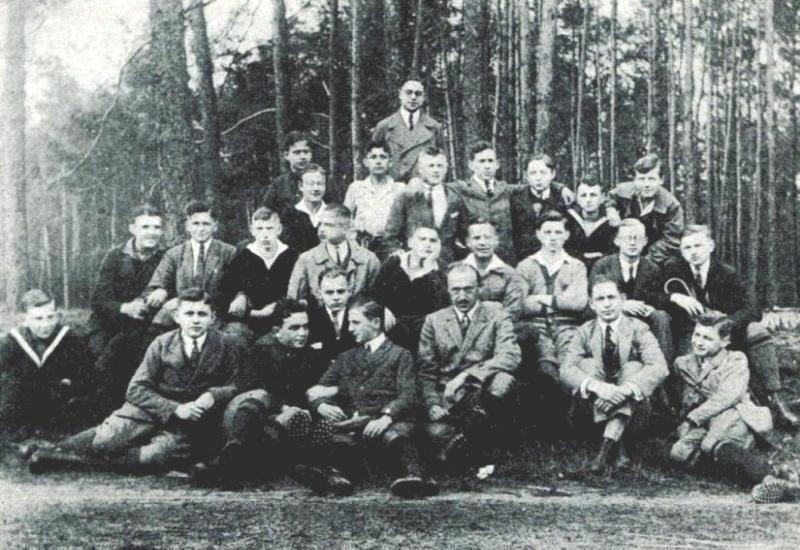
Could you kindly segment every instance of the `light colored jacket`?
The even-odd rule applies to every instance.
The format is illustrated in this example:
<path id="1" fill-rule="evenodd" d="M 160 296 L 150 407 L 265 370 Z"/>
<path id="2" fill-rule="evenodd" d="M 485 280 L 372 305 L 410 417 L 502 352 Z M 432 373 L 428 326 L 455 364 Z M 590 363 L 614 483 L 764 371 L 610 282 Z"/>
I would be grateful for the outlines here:
<path id="1" fill-rule="evenodd" d="M 532 307 L 524 306 L 524 313 L 535 316 L 541 316 L 551 313 L 564 313 L 576 315 L 584 311 L 588 303 L 588 280 L 586 266 L 579 260 L 567 254 L 567 260 L 557 273 L 553 282 L 552 295 L 554 296 L 553 311 L 546 311 L 545 307 L 538 304 Z M 517 270 L 525 281 L 528 287 L 528 294 L 551 294 L 541 265 L 531 256 L 529 257 L 517 264 Z"/>
<path id="2" fill-rule="evenodd" d="M 326 269 L 337 265 L 327 252 L 324 242 L 301 254 L 296 262 L 290 278 L 287 297 L 299 300 L 313 298 L 321 303 L 319 292 L 319 277 Z M 370 287 L 380 268 L 380 263 L 375 254 L 352 241 L 348 241 L 350 253 L 347 265 L 344 269 L 347 275 L 351 298 L 356 296 Z"/>
<path id="3" fill-rule="evenodd" d="M 372 135 L 373 140 L 386 142 L 391 150 L 392 161 L 390 169 L 391 176 L 396 180 L 403 181 L 408 181 L 411 176 L 420 152 L 426 147 L 436 145 L 442 146 L 443 141 L 441 123 L 422 112 L 412 131 L 410 132 L 399 110 L 377 123 Z"/>

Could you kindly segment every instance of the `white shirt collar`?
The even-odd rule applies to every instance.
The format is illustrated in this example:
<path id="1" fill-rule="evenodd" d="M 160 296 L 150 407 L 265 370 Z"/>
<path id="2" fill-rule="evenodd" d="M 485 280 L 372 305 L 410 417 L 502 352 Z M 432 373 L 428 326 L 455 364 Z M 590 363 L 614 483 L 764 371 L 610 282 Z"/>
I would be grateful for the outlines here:
<path id="1" fill-rule="evenodd" d="M 465 316 L 472 322 L 474 320 L 474 316 L 479 302 L 476 303 L 466 314 L 462 312 L 457 308 L 453 306 L 455 312 L 458 319 L 460 323 Z"/>
<path id="2" fill-rule="evenodd" d="M 543 250 L 540 250 L 533 255 L 534 260 L 545 267 L 550 275 L 551 275 L 560 269 L 564 263 L 569 261 L 570 256 L 563 250 L 561 252 L 552 262 L 548 263 L 544 258 Z"/>
<path id="3" fill-rule="evenodd" d="M 195 259 L 199 252 L 200 243 L 190 238 L 190 242 Z M 207 254 L 210 246 L 214 238 L 211 238 L 203 243 L 205 253 Z"/>
<path id="4" fill-rule="evenodd" d="M 529 191 L 531 195 L 532 196 L 540 198 L 542 200 L 548 200 L 550 196 L 550 186 L 546 187 L 544 191 L 538 194 L 540 195 L 535 195 L 535 193 L 533 189 L 529 186 Z"/>
<path id="5" fill-rule="evenodd" d="M 365 344 L 369 351 L 373 353 L 385 342 L 386 338 L 385 333 L 380 333 L 380 334 Z"/>
<path id="6" fill-rule="evenodd" d="M 337 334 L 342 328 L 345 313 L 347 308 L 343 308 L 338 312 L 334 314 L 326 305 L 325 309 L 327 313 L 329 318 L 337 320 L 336 321 Z"/>
<path id="7" fill-rule="evenodd" d="M 334 245 L 329 243 L 325 243 L 325 247 L 327 252 L 332 259 L 336 259 L 336 252 L 338 251 L 340 260 L 347 258 L 349 251 L 348 240 L 344 240 L 337 245 Z"/>
<path id="8" fill-rule="evenodd" d="M 322 213 L 326 206 L 324 201 L 321 202 L 321 205 L 317 212 L 313 212 L 309 209 L 307 207 L 304 201 L 301 199 L 295 206 L 296 209 L 307 214 L 309 217 L 313 226 L 316 228 L 319 224 L 319 217 L 321 213 Z"/>
<path id="9" fill-rule="evenodd" d="M 261 259 L 266 265 L 267 269 L 271 269 L 271 268 L 274 263 L 282 253 L 288 249 L 288 246 L 280 240 L 276 241 L 275 251 L 274 255 L 270 258 L 266 258 L 262 256 L 258 250 L 255 242 L 248 244 L 246 248 L 252 252 Z"/>
<path id="10" fill-rule="evenodd" d="M 463 261 L 464 264 L 470 265 L 478 270 L 482 275 L 497 270 L 503 269 L 507 265 L 496 254 L 492 256 L 485 270 L 482 270 L 478 265 L 477 259 L 473 253 L 470 253 Z"/>
<path id="11" fill-rule="evenodd" d="M 620 253 L 619 258 L 623 276 L 624 278 L 629 272 L 634 278 L 638 273 L 638 268 L 640 263 L 641 257 L 637 258 L 636 262 L 630 262 Z"/>
<path id="12" fill-rule="evenodd" d="M 621 318 L 621 314 L 615 320 L 610 323 L 605 322 L 598 317 L 598 323 L 602 331 L 603 335 L 605 335 L 606 327 L 610 326 L 612 330 L 612 336 L 616 337 Z"/>
<path id="13" fill-rule="evenodd" d="M 493 191 L 496 186 L 496 182 L 494 178 L 487 180 L 480 179 L 477 175 L 473 175 L 472 178 L 474 182 L 476 182 L 481 189 L 486 190 L 487 184 Z"/>
<path id="14" fill-rule="evenodd" d="M 698 268 L 691 266 L 692 272 L 695 276 L 698 272 L 701 274 L 704 285 L 707 282 L 708 274 L 710 267 L 710 257 L 707 261 Z"/>
<path id="15" fill-rule="evenodd" d="M 181 338 L 184 349 L 186 353 L 187 357 L 191 357 L 195 339 L 187 336 L 181 330 Z M 208 332 L 206 332 L 201 336 L 196 338 L 198 348 L 202 351 Z"/>
<path id="16" fill-rule="evenodd" d="M 409 111 L 402 107 L 401 108 L 401 112 L 403 120 L 407 128 L 409 125 L 409 117 L 413 117 L 414 124 L 415 128 L 418 123 L 420 116 L 420 110 L 413 111 Z"/>

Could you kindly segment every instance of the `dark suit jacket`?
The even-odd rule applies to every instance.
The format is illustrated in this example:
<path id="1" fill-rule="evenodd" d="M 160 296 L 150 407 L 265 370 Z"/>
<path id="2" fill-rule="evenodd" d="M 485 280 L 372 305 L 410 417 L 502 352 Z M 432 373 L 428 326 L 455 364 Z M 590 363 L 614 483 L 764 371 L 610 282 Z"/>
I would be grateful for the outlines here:
<path id="1" fill-rule="evenodd" d="M 165 425 L 180 404 L 196 399 L 205 392 L 210 392 L 215 398 L 214 409 L 221 410 L 238 392 L 239 373 L 245 358 L 245 351 L 238 342 L 225 336 L 217 330 L 210 329 L 204 343 L 198 368 L 193 369 L 183 349 L 180 328 L 158 336 L 150 345 L 142 362 L 130 381 L 126 396 L 126 401 L 144 411 L 153 420 Z"/>
<path id="2" fill-rule="evenodd" d="M 168 250 L 164 255 L 154 273 L 147 288 L 147 293 L 159 288 L 167 290 L 168 298 L 173 298 L 185 290 L 194 286 L 194 261 L 191 243 L 187 241 Z M 236 247 L 213 238 L 206 253 L 205 268 L 205 279 L 203 283 L 203 289 L 216 301 L 219 297 L 220 287 L 223 275 L 236 253 Z"/>
<path id="3" fill-rule="evenodd" d="M 263 206 L 266 206 L 282 215 L 284 211 L 298 203 L 301 197 L 299 189 L 300 177 L 289 170 L 286 174 L 282 174 L 273 180 L 264 195 L 261 202 Z"/>
<path id="4" fill-rule="evenodd" d="M 419 154 L 424 148 L 434 145 L 443 146 L 442 125 L 422 111 L 413 131 L 409 131 L 407 126 L 399 110 L 382 120 L 376 126 L 372 135 L 373 140 L 386 142 L 391 150 L 392 162 L 390 170 L 392 176 L 395 180 L 407 182 L 410 178 Z"/>
<path id="5" fill-rule="evenodd" d="M 406 190 L 396 197 L 389 214 L 385 234 L 390 247 L 397 249 L 405 249 L 407 241 L 414 229 L 420 225 L 434 226 L 433 210 L 428 206 L 424 193 Z M 440 227 L 441 249 L 440 263 L 445 265 L 457 258 L 456 247 L 456 242 L 464 238 L 467 221 L 467 214 L 465 206 L 461 197 L 449 184 L 444 184 L 444 188 L 447 199 L 447 209 Z"/>
<path id="6" fill-rule="evenodd" d="M 447 382 L 463 371 L 467 371 L 483 383 L 498 372 L 513 372 L 520 363 L 521 355 L 510 316 L 501 305 L 493 302 L 479 302 L 466 334 L 462 336 L 461 327 L 453 307 L 444 308 L 427 316 L 422 328 L 418 354 L 418 378 L 424 404 L 428 408 L 435 405 L 443 405 L 442 392 Z"/>
<path id="7" fill-rule="evenodd" d="M 535 253 L 542 247 L 536 235 L 540 218 L 543 213 L 549 210 L 554 210 L 566 215 L 567 205 L 562 197 L 563 184 L 552 182 L 550 186 L 550 195 L 547 200 L 543 202 L 538 210 L 535 207 L 532 193 L 527 185 L 514 187 L 509 199 L 511 229 L 515 256 L 518 262 Z"/>
<path id="8" fill-rule="evenodd" d="M 662 309 L 666 307 L 668 300 L 663 290 L 662 270 L 653 262 L 646 257 L 641 257 L 639 263 L 634 283 L 634 292 L 626 298 L 642 301 L 655 308 Z M 619 253 L 603 257 L 597 261 L 591 272 L 590 282 L 599 277 L 603 277 L 613 280 L 619 285 L 623 285 L 623 277 Z"/>
<path id="9" fill-rule="evenodd" d="M 733 267 L 718 261 L 712 257 L 707 278 L 705 290 L 697 289 L 694 284 L 694 276 L 689 263 L 682 259 L 673 259 L 665 265 L 662 282 L 672 278 L 682 279 L 689 287 L 694 289 L 701 303 L 708 308 L 728 315 L 734 323 L 734 330 L 735 338 L 743 337 L 748 323 L 760 321 L 761 317 L 761 311 L 757 305 L 754 297 Z M 683 309 L 670 302 L 668 296 L 664 293 L 665 308 L 672 316 L 674 322 L 680 326 L 691 326 L 691 321 Z"/>
<path id="10" fill-rule="evenodd" d="M 313 302 L 309 306 L 309 345 L 320 349 L 326 360 L 334 359 L 343 352 L 356 346 L 356 342 L 349 330 L 349 307 L 345 312 L 339 337 L 337 338 L 333 322 L 324 307 Z"/>

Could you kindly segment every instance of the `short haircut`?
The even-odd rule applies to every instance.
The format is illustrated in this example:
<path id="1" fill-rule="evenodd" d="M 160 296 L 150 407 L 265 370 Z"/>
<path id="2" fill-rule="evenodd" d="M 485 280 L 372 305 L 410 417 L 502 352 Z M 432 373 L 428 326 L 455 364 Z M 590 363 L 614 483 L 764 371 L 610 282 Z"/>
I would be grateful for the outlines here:
<path id="1" fill-rule="evenodd" d="M 251 223 L 258 221 L 270 221 L 273 217 L 277 217 L 279 223 L 281 221 L 280 216 L 277 211 L 275 211 L 267 207 L 262 206 L 257 209 L 253 213 L 251 217 Z"/>
<path id="2" fill-rule="evenodd" d="M 730 317 L 719 312 L 713 311 L 704 313 L 696 319 L 696 324 L 706 327 L 714 327 L 721 339 L 722 338 L 730 337 L 734 327 L 734 324 Z"/>
<path id="3" fill-rule="evenodd" d="M 545 223 L 552 222 L 557 222 L 562 223 L 565 229 L 567 225 L 567 220 L 565 216 L 559 212 L 555 210 L 547 210 L 542 216 L 537 227 L 537 230 L 542 228 Z"/>
<path id="4" fill-rule="evenodd" d="M 141 216 L 154 216 L 162 217 L 162 213 L 158 208 L 153 205 L 148 203 L 145 203 L 140 205 L 133 208 L 130 212 L 128 216 L 129 223 L 135 223 L 136 219 Z"/>
<path id="5" fill-rule="evenodd" d="M 409 82 L 417 82 L 423 85 L 423 89 L 425 86 L 425 84 L 421 76 L 417 74 L 410 74 L 403 80 L 401 85 L 400 88 L 401 89 Z"/>
<path id="6" fill-rule="evenodd" d="M 471 228 L 476 225 L 486 225 L 490 226 L 495 234 L 498 234 L 497 229 L 494 223 L 491 220 L 481 217 L 470 220 L 467 226 L 467 236 Z"/>
<path id="7" fill-rule="evenodd" d="M 325 205 L 324 210 L 325 212 L 332 213 L 340 220 L 350 220 L 352 214 L 349 208 L 339 203 L 330 203 Z"/>
<path id="8" fill-rule="evenodd" d="M 540 161 L 545 164 L 546 167 L 552 171 L 555 171 L 555 164 L 553 160 L 549 155 L 542 153 L 529 156 L 525 164 L 526 168 L 534 161 Z"/>
<path id="9" fill-rule="evenodd" d="M 364 297 L 360 297 L 350 306 L 350 310 L 360 310 L 368 320 L 379 320 L 382 331 L 384 327 L 384 307 L 373 299 Z"/>
<path id="10" fill-rule="evenodd" d="M 346 281 L 348 280 L 347 273 L 341 267 L 335 266 L 329 266 L 323 270 L 320 274 L 318 278 L 318 284 L 321 286 L 323 280 L 330 279 L 334 279 L 339 277 L 343 277 Z"/>
<path id="11" fill-rule="evenodd" d="M 447 156 L 442 148 L 432 145 L 427 147 L 426 147 L 421 151 L 421 155 L 432 156 Z"/>
<path id="12" fill-rule="evenodd" d="M 633 168 L 636 173 L 644 174 L 650 172 L 654 169 L 659 168 L 659 175 L 661 172 L 661 164 L 659 156 L 653 152 L 638 159 Z"/>
<path id="13" fill-rule="evenodd" d="M 593 175 L 587 175 L 582 176 L 576 188 L 576 189 L 582 185 L 590 187 L 595 187 L 600 186 L 602 191 L 604 191 L 603 186 L 601 181 Z"/>
<path id="14" fill-rule="evenodd" d="M 288 153 L 291 148 L 298 143 L 304 141 L 311 145 L 311 136 L 303 132 L 297 131 L 291 131 L 286 134 L 285 139 L 284 152 Z"/>
<path id="15" fill-rule="evenodd" d="M 712 239 L 711 232 L 709 226 L 705 225 L 694 224 L 685 226 L 681 234 L 681 239 L 692 235 L 701 234 L 707 237 L 709 240 Z"/>
<path id="16" fill-rule="evenodd" d="M 437 236 L 437 237 L 441 239 L 440 231 L 435 227 L 431 225 L 421 224 L 413 226 L 409 234 L 410 237 L 413 238 L 419 230 L 429 230 L 434 232 Z"/>
<path id="17" fill-rule="evenodd" d="M 297 300 L 289 298 L 281 298 L 276 301 L 274 310 L 270 318 L 273 327 L 280 328 L 285 320 L 295 313 L 308 313 L 308 306 L 306 302 L 302 300 Z"/>
<path id="18" fill-rule="evenodd" d="M 388 145 L 385 141 L 381 140 L 370 140 L 363 149 L 363 153 L 365 157 L 374 149 L 381 149 L 391 156 L 391 151 Z"/>
<path id="19" fill-rule="evenodd" d="M 490 150 L 494 151 L 494 147 L 491 143 L 487 141 L 481 140 L 471 144 L 468 150 L 468 160 L 473 160 L 476 155 L 486 150 Z"/>
<path id="20" fill-rule="evenodd" d="M 326 172 L 323 167 L 315 163 L 310 163 L 303 171 L 301 174 L 301 178 L 307 174 L 312 173 L 319 173 L 325 176 Z"/>
<path id="21" fill-rule="evenodd" d="M 26 312 L 33 308 L 43 306 L 54 302 L 53 298 L 46 292 L 37 288 L 35 289 L 30 289 L 24 293 L 21 299 L 22 309 Z"/>
<path id="22" fill-rule="evenodd" d="M 178 294 L 178 299 L 177 304 L 179 307 L 182 302 L 201 302 L 211 307 L 212 303 L 210 296 L 200 287 L 191 287 L 184 290 Z"/>
<path id="23" fill-rule="evenodd" d="M 476 278 L 476 282 L 480 280 L 480 274 L 477 268 L 470 264 L 461 262 L 455 262 L 450 264 L 447 268 L 447 274 L 448 279 L 451 274 L 461 272 L 468 272 L 474 274 Z"/>
<path id="24" fill-rule="evenodd" d="M 206 203 L 202 201 L 198 200 L 192 200 L 188 203 L 187 203 L 184 209 L 184 213 L 187 219 L 193 215 L 199 213 L 208 213 L 211 218 L 215 220 L 217 219 L 216 213 L 212 207 Z"/>
<path id="25" fill-rule="evenodd" d="M 599 275 L 599 276 L 592 278 L 590 282 L 589 294 L 590 298 L 593 294 L 593 291 L 595 287 L 601 284 L 611 284 L 615 287 L 618 292 L 621 292 L 618 282 L 615 280 L 603 275 Z"/>
<path id="26" fill-rule="evenodd" d="M 635 230 L 646 236 L 646 228 L 640 220 L 636 218 L 626 218 L 621 220 L 619 225 L 617 229 L 617 236 L 623 228 Z"/>

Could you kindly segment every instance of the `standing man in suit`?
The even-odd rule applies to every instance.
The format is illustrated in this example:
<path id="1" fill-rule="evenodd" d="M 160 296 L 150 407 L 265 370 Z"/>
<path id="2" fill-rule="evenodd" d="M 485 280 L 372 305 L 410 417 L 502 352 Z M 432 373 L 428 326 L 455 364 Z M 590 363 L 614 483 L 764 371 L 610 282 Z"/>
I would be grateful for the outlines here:
<path id="1" fill-rule="evenodd" d="M 385 142 L 389 145 L 393 161 L 390 172 L 391 176 L 396 180 L 406 182 L 410 179 L 418 157 L 421 151 L 428 147 L 435 146 L 441 146 L 443 142 L 441 124 L 422 111 L 426 98 L 424 86 L 420 80 L 412 78 L 405 81 L 399 92 L 400 110 L 380 121 L 376 126 L 372 135 L 372 140 Z"/>
<path id="2" fill-rule="evenodd" d="M 338 267 L 346 272 L 350 295 L 356 297 L 369 288 L 378 272 L 380 264 L 374 253 L 359 245 L 349 238 L 350 233 L 351 215 L 350 210 L 340 204 L 329 204 L 319 214 L 318 234 L 321 242 L 315 247 L 301 254 L 296 263 L 289 282 L 288 297 L 298 300 L 320 300 L 319 283 L 321 273 L 330 267 Z"/>
<path id="3" fill-rule="evenodd" d="M 712 254 L 715 246 L 708 227 L 701 225 L 690 225 L 685 228 L 679 242 L 682 258 L 670 261 L 664 268 L 664 280 L 668 282 L 668 309 L 672 317 L 678 353 L 683 354 L 688 350 L 695 318 L 704 312 L 711 310 L 727 314 L 733 323 L 731 340 L 733 348 L 747 353 L 753 378 L 755 394 L 767 402 L 778 426 L 795 429 L 800 427 L 800 420 L 783 401 L 780 395 L 782 387 L 775 343 L 765 326 L 761 322 L 761 312 L 753 296 L 733 267 L 718 261 Z M 693 295 L 688 295 L 669 280 L 680 279 Z"/>
<path id="4" fill-rule="evenodd" d="M 191 201 L 185 206 L 186 229 L 190 236 L 189 240 L 168 250 L 164 255 L 154 273 L 146 290 L 145 302 L 149 307 L 160 310 L 153 322 L 171 327 L 174 323 L 171 312 L 175 307 L 178 295 L 190 288 L 199 288 L 211 296 L 213 305 L 219 303 L 222 276 L 229 265 L 236 251 L 236 247 L 213 238 L 218 228 L 217 218 L 213 209 L 201 201 Z"/>
<path id="5" fill-rule="evenodd" d="M 644 224 L 647 232 L 648 246 L 643 253 L 661 267 L 670 259 L 679 255 L 679 242 L 684 223 L 684 215 L 679 202 L 669 191 L 663 188 L 663 175 L 661 171 L 661 162 L 656 154 L 648 154 L 638 160 L 634 166 L 635 177 L 632 182 L 621 183 L 610 191 L 607 212 L 611 219 L 628 218 L 637 218 Z"/>
<path id="6" fill-rule="evenodd" d="M 625 466 L 630 462 L 620 441 L 625 431 L 642 431 L 646 426 L 649 415 L 649 398 L 669 374 L 666 362 L 655 338 L 645 324 L 622 314 L 624 296 L 614 281 L 598 277 L 592 282 L 590 307 L 598 316 L 578 328 L 569 347 L 560 371 L 561 380 L 579 402 L 579 409 L 590 410 L 594 423 L 604 423 L 602 445 L 590 468 L 591 473 L 604 473 L 613 466 Z"/>
<path id="7" fill-rule="evenodd" d="M 67 463 L 83 463 L 134 470 L 149 469 L 163 470 L 178 462 L 184 462 L 214 443 L 214 434 L 220 428 L 221 416 L 227 403 L 236 395 L 239 370 L 243 360 L 244 350 L 236 341 L 211 328 L 214 318 L 210 297 L 199 288 L 190 288 L 179 295 L 175 318 L 179 328 L 157 337 L 149 347 L 144 359 L 130 382 L 125 403 L 98 426 L 61 441 L 58 452 L 39 451 L 31 457 L 29 466 L 32 471 L 38 472 Z"/>
<path id="8" fill-rule="evenodd" d="M 312 161 L 311 139 L 308 135 L 295 131 L 291 131 L 286 134 L 284 155 L 289 167 L 289 171 L 273 180 L 262 199 L 262 205 L 282 215 L 284 211 L 297 203 L 301 198 L 299 187 L 302 174 Z"/>
<path id="9" fill-rule="evenodd" d="M 447 279 L 448 289 L 452 305 L 427 316 L 422 328 L 418 356 L 418 381 L 428 422 L 424 426 L 425 432 L 439 461 L 463 463 L 487 436 L 491 417 L 500 414 L 515 385 L 514 373 L 521 360 L 520 348 L 517 343 L 511 318 L 501 305 L 493 302 L 483 302 L 478 299 L 479 275 L 474 267 L 460 263 L 450 268 Z"/>
<path id="10" fill-rule="evenodd" d="M 422 151 L 417 162 L 418 172 L 423 183 L 415 188 L 409 187 L 396 197 L 390 211 L 386 227 L 386 235 L 389 247 L 396 250 L 404 248 L 418 226 L 434 227 L 439 231 L 441 246 L 440 261 L 444 266 L 456 259 L 457 242 L 463 238 L 466 210 L 460 196 L 451 185 L 444 183 L 448 167 L 447 158 L 443 150 L 431 146 Z"/>
<path id="11" fill-rule="evenodd" d="M 591 279 L 604 278 L 614 281 L 624 296 L 622 308 L 624 314 L 646 322 L 657 339 L 667 361 L 667 365 L 671 368 L 674 357 L 674 345 L 671 327 L 671 319 L 667 311 L 668 298 L 663 291 L 662 272 L 659 266 L 647 257 L 641 255 L 647 243 L 645 226 L 636 218 L 626 218 L 620 222 L 614 241 L 620 252 L 602 258 L 595 264 L 591 272 Z"/>

